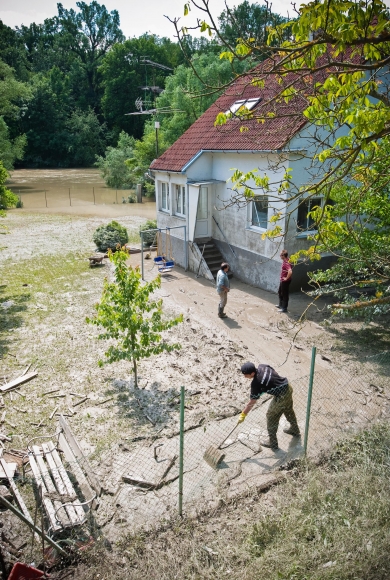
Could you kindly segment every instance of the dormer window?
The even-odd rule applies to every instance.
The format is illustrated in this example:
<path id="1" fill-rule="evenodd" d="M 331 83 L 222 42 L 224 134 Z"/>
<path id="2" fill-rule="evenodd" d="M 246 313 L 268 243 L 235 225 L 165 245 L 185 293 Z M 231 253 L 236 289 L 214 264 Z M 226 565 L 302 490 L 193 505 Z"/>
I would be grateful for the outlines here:
<path id="1" fill-rule="evenodd" d="M 232 116 L 238 114 L 237 116 L 240 116 L 240 113 L 245 113 L 251 110 L 258 104 L 261 99 L 259 98 L 252 98 L 248 99 L 243 99 L 235 101 L 231 106 L 224 114 Z"/>

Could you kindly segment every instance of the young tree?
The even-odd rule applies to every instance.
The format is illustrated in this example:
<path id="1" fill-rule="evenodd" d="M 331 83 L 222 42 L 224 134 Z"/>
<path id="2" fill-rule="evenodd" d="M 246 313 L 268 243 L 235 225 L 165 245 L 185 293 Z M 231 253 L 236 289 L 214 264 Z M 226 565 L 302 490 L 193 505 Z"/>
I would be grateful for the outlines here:
<path id="1" fill-rule="evenodd" d="M 162 304 L 162 300 L 156 300 L 151 297 L 152 293 L 162 285 L 160 276 L 150 282 L 143 283 L 139 270 L 126 265 L 127 253 L 121 250 L 110 254 L 110 260 L 114 266 L 114 282 L 105 281 L 101 300 L 96 306 L 97 315 L 93 318 L 86 318 L 88 322 L 104 329 L 99 335 L 99 339 L 116 341 L 111 344 L 105 354 L 106 359 L 98 361 L 100 366 L 121 360 L 128 360 L 132 362 L 134 375 L 135 387 L 138 387 L 137 364 L 142 359 L 165 352 L 170 352 L 181 348 L 181 344 L 173 343 L 169 344 L 162 336 L 162 332 L 180 323 L 183 319 L 182 315 L 171 319 L 164 319 Z"/>

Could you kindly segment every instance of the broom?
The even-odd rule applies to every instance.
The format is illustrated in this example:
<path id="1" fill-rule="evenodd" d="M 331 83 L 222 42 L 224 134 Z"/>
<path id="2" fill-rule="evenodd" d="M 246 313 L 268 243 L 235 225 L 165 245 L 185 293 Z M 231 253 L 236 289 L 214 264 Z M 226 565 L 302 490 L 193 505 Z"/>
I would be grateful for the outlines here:
<path id="1" fill-rule="evenodd" d="M 216 469 L 222 461 L 226 455 L 221 448 L 225 442 L 231 435 L 240 423 L 237 423 L 229 433 L 220 444 L 219 446 L 211 445 L 207 448 L 203 456 L 203 458 L 212 468 Z"/>

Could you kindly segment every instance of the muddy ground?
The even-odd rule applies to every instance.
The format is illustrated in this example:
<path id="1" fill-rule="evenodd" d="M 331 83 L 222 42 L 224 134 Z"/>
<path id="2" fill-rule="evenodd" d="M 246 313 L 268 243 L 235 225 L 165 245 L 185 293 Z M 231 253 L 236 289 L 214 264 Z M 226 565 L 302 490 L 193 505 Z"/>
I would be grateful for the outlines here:
<path id="1" fill-rule="evenodd" d="M 310 299 L 302 293 L 292 295 L 288 315 L 280 314 L 275 308 L 276 296 L 233 279 L 227 307 L 228 319 L 217 318 L 217 295 L 211 283 L 179 268 L 164 277 L 158 295 L 163 298 L 166 316 L 183 313 L 184 322 L 167 333 L 166 339 L 182 344 L 181 350 L 142 361 L 139 366 L 140 388 L 135 390 L 129 363 L 122 362 L 100 368 L 97 363 L 108 346 L 97 338 L 97 329 L 86 322 L 101 294 L 103 279 L 112 273 L 108 261 L 101 267 L 89 268 L 88 257 L 93 250 L 92 233 L 107 218 L 31 213 L 24 210 L 9 212 L 5 222 L 10 232 L 2 238 L 0 301 L 1 324 L 0 331 L 0 375 L 5 382 L 17 377 L 29 365 L 38 371 L 38 377 L 3 398 L 2 413 L 6 412 L 0 431 L 13 440 L 5 446 L 24 450 L 29 440 L 56 431 L 57 413 L 65 414 L 83 449 L 101 480 L 104 492 L 95 520 L 104 534 L 114 539 L 131 530 L 137 521 L 155 523 L 156 518 L 168 517 L 177 510 L 177 489 L 172 485 L 148 494 L 122 482 L 122 477 L 137 466 L 153 469 L 154 448 L 165 459 L 177 453 L 180 386 L 186 387 L 185 427 L 188 433 L 186 502 L 194 509 L 214 503 L 226 494 L 238 492 L 273 474 L 275 470 L 302 452 L 302 440 L 292 444 L 289 436 L 280 436 L 280 455 L 241 446 L 237 437 L 224 473 L 215 473 L 202 463 L 203 448 L 210 442 L 215 443 L 230 430 L 248 398 L 249 384 L 238 372 L 243 361 L 267 362 L 294 384 L 298 420 L 303 431 L 312 347 L 317 346 L 316 366 L 318 390 L 314 390 L 309 451 L 315 453 L 346 429 L 357 428 L 382 416 L 388 407 L 388 360 L 383 357 L 368 363 L 365 358 L 388 350 L 389 338 L 386 320 L 365 325 L 349 321 L 330 322 L 326 299 L 309 307 Z M 265 405 L 260 405 L 243 425 L 241 436 L 247 443 L 256 440 L 265 430 Z M 5 513 L 1 518 L 16 539 L 26 535 L 24 527 Z M 145 217 L 120 216 L 120 221 L 134 236 Z M 30 483 L 20 488 L 32 513 L 36 510 L 32 487 Z M 151 280 L 157 273 L 151 260 L 145 263 L 146 278 Z M 133 254 L 128 262 L 139 266 L 140 254 Z M 176 463 L 170 475 L 177 482 Z"/>

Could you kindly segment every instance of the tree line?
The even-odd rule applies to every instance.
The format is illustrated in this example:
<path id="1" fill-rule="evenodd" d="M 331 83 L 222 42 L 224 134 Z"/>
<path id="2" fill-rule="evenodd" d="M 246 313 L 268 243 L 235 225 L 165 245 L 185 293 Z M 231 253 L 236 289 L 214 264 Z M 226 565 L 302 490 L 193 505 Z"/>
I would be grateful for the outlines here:
<path id="1" fill-rule="evenodd" d="M 155 156 L 154 120 L 160 120 L 159 149 L 160 154 L 177 139 L 216 99 L 220 91 L 205 91 L 201 79 L 207 78 L 211 86 L 223 86 L 250 65 L 245 62 L 235 67 L 220 58 L 221 46 L 218 39 L 194 38 L 187 34 L 181 43 L 149 33 L 126 39 L 121 30 L 119 13 L 115 10 L 110 12 L 95 0 L 88 4 L 80 0 L 75 11 L 57 4 L 57 14 L 43 22 L 12 28 L 0 21 L 0 159 L 8 170 L 14 167 L 69 167 L 92 166 L 98 157 L 98 164 L 110 174 L 107 155 L 115 158 L 119 149 L 121 177 L 111 176 L 111 183 L 119 187 L 138 179 Z M 262 24 L 268 13 L 262 6 L 245 1 L 231 12 L 224 11 L 219 17 L 221 30 L 233 39 L 236 34 L 236 20 L 252 29 L 254 34 L 263 29 Z M 144 108 L 165 107 L 177 112 L 152 118 L 146 115 L 126 115 L 136 111 L 135 102 L 141 97 Z M 132 158 L 130 166 L 123 172 L 123 157 Z"/>

